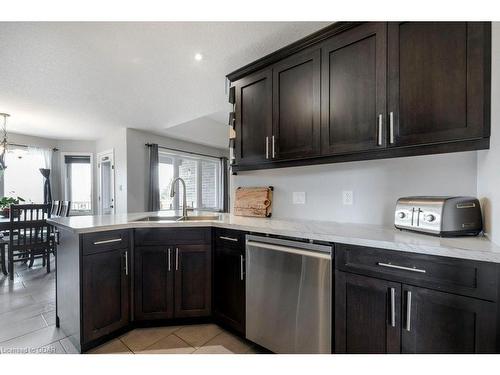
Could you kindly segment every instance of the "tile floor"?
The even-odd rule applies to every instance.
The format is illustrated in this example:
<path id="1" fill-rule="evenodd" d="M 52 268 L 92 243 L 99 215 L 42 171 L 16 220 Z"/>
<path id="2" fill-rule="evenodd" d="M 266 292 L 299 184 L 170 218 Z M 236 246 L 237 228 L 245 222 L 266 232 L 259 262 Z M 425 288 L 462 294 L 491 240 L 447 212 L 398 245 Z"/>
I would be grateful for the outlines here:
<path id="1" fill-rule="evenodd" d="M 55 272 L 48 274 L 40 263 L 36 263 L 32 269 L 16 263 L 16 274 L 13 282 L 0 273 L 0 353 L 48 353 L 53 354 L 76 353 L 75 349 L 69 340 L 55 325 Z M 251 354 L 259 353 L 259 348 L 213 324 L 135 329 L 94 349 L 90 353 L 166 354 L 170 353 L 177 354 L 242 354 L 246 353 Z"/>
<path id="2" fill-rule="evenodd" d="M 255 354 L 260 353 L 258 349 L 250 343 L 226 331 L 214 324 L 203 324 L 199 325 L 179 326 L 135 329 L 118 338 L 104 344 L 89 352 L 93 354 L 205 354 Z"/>

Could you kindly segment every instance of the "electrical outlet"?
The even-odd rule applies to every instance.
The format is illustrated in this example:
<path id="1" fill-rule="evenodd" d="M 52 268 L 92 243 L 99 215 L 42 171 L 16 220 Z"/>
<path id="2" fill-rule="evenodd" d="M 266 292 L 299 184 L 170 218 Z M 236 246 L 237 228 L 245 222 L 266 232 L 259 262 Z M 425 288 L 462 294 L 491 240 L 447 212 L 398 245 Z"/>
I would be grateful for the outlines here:
<path id="1" fill-rule="evenodd" d="M 353 191 L 344 191 L 342 192 L 343 204 L 346 205 L 353 205 L 354 201 L 354 198 Z"/>
<path id="2" fill-rule="evenodd" d="M 293 192 L 293 204 L 298 204 L 302 205 L 306 203 L 306 193 L 304 192 Z"/>

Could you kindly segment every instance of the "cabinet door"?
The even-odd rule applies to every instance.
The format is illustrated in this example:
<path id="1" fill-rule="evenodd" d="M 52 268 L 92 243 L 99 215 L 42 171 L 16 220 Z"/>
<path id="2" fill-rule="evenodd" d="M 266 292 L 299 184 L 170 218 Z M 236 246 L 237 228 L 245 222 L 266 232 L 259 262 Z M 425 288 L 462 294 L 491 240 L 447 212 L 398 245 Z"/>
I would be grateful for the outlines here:
<path id="1" fill-rule="evenodd" d="M 403 353 L 490 353 L 495 352 L 496 334 L 496 303 L 410 286 L 403 285 L 403 310 L 402 349 Z"/>
<path id="2" fill-rule="evenodd" d="M 83 278 L 82 290 L 83 298 L 83 341 L 86 343 L 101 337 L 127 325 L 129 321 L 129 274 L 128 269 L 129 265 L 128 258 L 128 251 L 119 249 L 105 252 L 95 253 L 91 255 L 83 256 L 83 270 L 82 274 Z"/>
<path id="3" fill-rule="evenodd" d="M 224 244 L 223 240 L 217 240 L 214 251 L 214 290 L 213 294 L 214 305 L 213 309 L 214 315 L 218 321 L 243 334 L 245 333 L 245 289 L 244 266 L 244 248 L 231 247 Z"/>
<path id="4" fill-rule="evenodd" d="M 167 319 L 173 317 L 174 307 L 173 285 L 174 271 L 174 249 L 167 246 L 150 246 L 148 247 L 137 247 L 135 251 L 135 318 L 140 320 L 159 319 Z"/>
<path id="5" fill-rule="evenodd" d="M 322 45 L 322 132 L 321 137 L 323 154 L 335 154 L 377 149 L 385 147 L 386 95 L 386 33 L 387 27 L 386 23 L 368 23 L 342 33 L 333 37 Z"/>
<path id="6" fill-rule="evenodd" d="M 175 310 L 174 316 L 177 318 L 186 317 L 196 317 L 209 316 L 211 313 L 211 250 L 210 245 L 182 245 L 176 247 L 175 258 Z"/>
<path id="7" fill-rule="evenodd" d="M 271 158 L 276 159 L 292 159 L 318 155 L 320 151 L 320 63 L 321 52 L 319 48 L 315 48 L 294 55 L 280 62 L 273 67 L 273 133 L 271 141 Z"/>
<path id="8" fill-rule="evenodd" d="M 335 282 L 335 353 L 400 353 L 400 348 L 401 323 L 400 314 L 401 284 L 373 278 L 336 271 Z"/>
<path id="9" fill-rule="evenodd" d="M 399 146 L 426 144 L 448 141 L 478 138 L 489 135 L 489 63 L 490 24 L 476 22 L 405 22 L 403 23 L 389 23 L 388 35 L 389 61 L 389 94 L 388 113 L 392 118 L 394 133 L 392 145 Z"/>
<path id="10" fill-rule="evenodd" d="M 248 164 L 258 164 L 270 159 L 270 147 L 272 128 L 272 74 L 270 69 L 252 74 L 235 82 L 236 100 L 236 141 L 235 146 L 236 162 L 241 165 Z"/>

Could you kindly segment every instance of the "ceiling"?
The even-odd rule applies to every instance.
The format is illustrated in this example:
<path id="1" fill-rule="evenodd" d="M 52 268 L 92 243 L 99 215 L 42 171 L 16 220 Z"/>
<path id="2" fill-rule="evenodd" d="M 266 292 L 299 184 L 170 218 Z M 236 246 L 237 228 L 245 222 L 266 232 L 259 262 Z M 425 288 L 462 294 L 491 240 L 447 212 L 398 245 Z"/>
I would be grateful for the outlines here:
<path id="1" fill-rule="evenodd" d="M 226 147 L 227 128 L 223 128 L 227 120 L 228 106 L 225 91 L 225 74 L 330 24 L 326 22 L 154 22 L 140 23 L 136 22 L 72 23 L 0 22 L 0 112 L 11 113 L 8 129 L 13 132 L 58 139 L 96 139 L 120 127 L 137 128 L 210 145 Z M 194 56 L 197 52 L 203 55 L 202 61 L 196 61 Z"/>

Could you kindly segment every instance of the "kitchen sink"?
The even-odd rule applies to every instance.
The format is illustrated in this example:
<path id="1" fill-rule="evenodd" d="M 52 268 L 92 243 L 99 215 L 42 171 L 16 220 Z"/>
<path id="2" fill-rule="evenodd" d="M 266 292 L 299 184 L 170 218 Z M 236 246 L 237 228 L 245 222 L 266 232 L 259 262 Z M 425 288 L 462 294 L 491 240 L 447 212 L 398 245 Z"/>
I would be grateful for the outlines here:
<path id="1" fill-rule="evenodd" d="M 175 221 L 201 221 L 214 220 L 218 220 L 220 219 L 220 215 L 194 215 L 192 216 L 182 217 Z"/>
<path id="2" fill-rule="evenodd" d="M 178 221 L 202 221 L 219 220 L 221 215 L 193 215 L 185 217 L 179 216 L 150 216 L 135 220 L 133 221 L 142 222 L 158 222 L 169 221 L 173 222 Z"/>
<path id="3" fill-rule="evenodd" d="M 176 221 L 182 218 L 182 216 L 148 216 L 150 217 L 146 217 L 139 219 L 133 221 L 149 222 L 168 221 Z"/>

